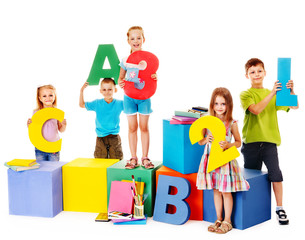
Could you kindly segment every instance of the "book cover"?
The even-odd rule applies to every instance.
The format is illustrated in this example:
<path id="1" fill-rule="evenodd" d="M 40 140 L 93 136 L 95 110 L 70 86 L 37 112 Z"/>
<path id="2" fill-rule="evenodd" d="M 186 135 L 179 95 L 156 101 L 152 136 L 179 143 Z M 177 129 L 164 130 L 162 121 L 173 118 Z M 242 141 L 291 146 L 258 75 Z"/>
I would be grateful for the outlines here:
<path id="1" fill-rule="evenodd" d="M 12 160 L 8 162 L 7 161 L 7 165 L 12 166 L 20 166 L 29 167 L 33 166 L 36 162 L 36 160 L 34 159 L 28 159 L 30 160 L 24 159 L 15 159 L 13 160 Z"/>
<path id="2" fill-rule="evenodd" d="M 176 124 L 185 125 L 189 124 L 189 125 L 193 124 L 194 121 L 180 121 L 175 119 L 171 119 L 170 122 L 170 124 Z"/>
<path id="3" fill-rule="evenodd" d="M 22 171 L 30 170 L 34 169 L 38 169 L 40 166 L 41 165 L 37 163 L 34 165 L 29 167 L 19 166 L 13 166 L 7 165 L 7 163 L 4 164 L 4 165 L 9 168 L 12 169 L 12 170 L 17 172 Z"/>
<path id="4" fill-rule="evenodd" d="M 114 224 L 121 225 L 140 225 L 144 224 L 143 225 L 147 223 L 147 218 L 146 215 L 143 219 L 139 219 L 133 218 L 126 220 L 128 219 L 112 219 L 112 221 Z"/>
<path id="5" fill-rule="evenodd" d="M 132 183 L 128 182 L 116 181 L 112 181 L 111 185 L 109 201 L 108 209 L 108 213 L 109 212 L 115 211 L 132 214 L 133 204 L 133 198 L 131 188 L 133 185 Z"/>
<path id="6" fill-rule="evenodd" d="M 196 118 L 200 118 L 200 113 L 197 113 L 185 111 L 184 111 L 179 110 L 175 111 L 175 116 L 180 116 L 189 117 Z"/>
<path id="7" fill-rule="evenodd" d="M 198 107 L 192 107 L 193 110 L 201 111 L 206 112 L 208 112 L 208 108 L 204 107 L 196 106 Z"/>
<path id="8" fill-rule="evenodd" d="M 198 119 L 196 118 L 191 117 L 179 116 L 174 116 L 171 118 L 179 121 L 184 121 L 182 122 L 186 121 L 190 122 L 191 121 L 195 121 Z"/>
<path id="9" fill-rule="evenodd" d="M 108 213 L 102 212 L 103 213 L 99 213 L 95 220 L 97 222 L 107 222 L 111 220 L 108 218 Z"/>
<path id="10" fill-rule="evenodd" d="M 208 112 L 199 110 L 191 109 L 190 109 L 187 111 L 193 113 L 197 113 L 201 116 L 200 117 L 208 115 Z"/>
<path id="11" fill-rule="evenodd" d="M 132 214 L 128 213 L 125 213 L 117 211 L 113 211 L 108 213 L 108 218 L 111 219 L 125 219 L 127 220 L 132 218 Z"/>

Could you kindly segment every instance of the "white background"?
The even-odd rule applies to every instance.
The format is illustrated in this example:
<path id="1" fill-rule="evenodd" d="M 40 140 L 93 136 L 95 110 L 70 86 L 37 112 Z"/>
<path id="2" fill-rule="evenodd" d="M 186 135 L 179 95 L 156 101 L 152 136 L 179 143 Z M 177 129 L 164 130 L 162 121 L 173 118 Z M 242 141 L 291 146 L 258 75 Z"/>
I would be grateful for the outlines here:
<path id="1" fill-rule="evenodd" d="M 137 24 L 144 28 L 146 40 L 144 49 L 157 55 L 160 61 L 158 73 L 158 89 L 152 100 L 153 113 L 149 122 L 151 134 L 150 156 L 153 161 L 162 161 L 162 119 L 171 117 L 175 110 L 186 109 L 196 105 L 208 106 L 212 90 L 217 87 L 226 87 L 231 91 L 234 101 L 234 118 L 238 120 L 241 133 L 243 114 L 239 100 L 239 93 L 250 87 L 250 82 L 245 78 L 244 65 L 250 57 L 258 57 L 264 61 L 267 75 L 263 86 L 271 89 L 277 77 L 277 57 L 292 57 L 292 78 L 295 82 L 295 89 L 301 107 L 288 113 L 278 112 L 282 143 L 279 149 L 280 164 L 284 175 L 284 204 L 291 222 L 289 226 L 278 226 L 273 213 L 272 220 L 243 231 L 235 230 L 229 233 L 228 237 L 239 239 L 256 239 L 272 234 L 279 239 L 295 236 L 303 231 L 304 204 L 301 198 L 304 166 L 303 145 L 304 97 L 304 72 L 305 40 L 304 27 L 305 17 L 303 1 L 178 1 L 89 1 L 56 1 L 11 0 L 0 2 L 1 37 L 0 42 L 1 116 L 0 120 L 1 144 L 0 164 L 15 158 L 34 158 L 34 149 L 28 138 L 26 123 L 36 105 L 35 94 L 37 85 L 52 83 L 57 89 L 58 107 L 64 111 L 68 124 L 66 132 L 62 136 L 61 161 L 68 162 L 78 157 L 92 157 L 95 145 L 95 114 L 78 107 L 78 101 L 80 88 L 87 78 L 97 49 L 99 44 L 114 44 L 120 59 L 128 55 L 130 50 L 126 35 L 128 28 Z M 1 236 L 10 233 L 10 239 L 49 239 L 69 237 L 70 239 L 101 238 L 105 234 L 112 234 L 113 238 L 138 237 L 151 239 L 163 236 L 180 239 L 189 237 L 204 238 L 220 237 L 207 232 L 208 222 L 190 221 L 181 226 L 177 226 L 156 222 L 150 218 L 146 226 L 115 226 L 110 223 L 94 223 L 96 214 L 63 212 L 52 219 L 12 216 L 8 215 L 7 176 L 5 167 L 0 167 L 0 208 Z M 127 135 L 127 117 L 122 113 L 121 120 L 121 134 L 125 159 L 130 158 Z M 89 101 L 100 97 L 98 86 L 91 86 L 85 90 L 85 100 Z M 120 88 L 115 97 L 122 100 L 123 92 Z M 238 161 L 243 166 L 243 160 L 241 156 Z M 276 203 L 273 198 L 272 213 Z M 141 153 L 139 144 L 139 158 Z"/>

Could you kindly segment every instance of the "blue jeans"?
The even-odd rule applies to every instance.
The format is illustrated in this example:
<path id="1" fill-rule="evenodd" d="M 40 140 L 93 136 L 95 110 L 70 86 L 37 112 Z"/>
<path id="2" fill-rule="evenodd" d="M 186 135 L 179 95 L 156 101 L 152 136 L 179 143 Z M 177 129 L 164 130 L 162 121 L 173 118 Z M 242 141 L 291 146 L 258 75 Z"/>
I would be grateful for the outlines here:
<path id="1" fill-rule="evenodd" d="M 49 153 L 41 151 L 36 148 L 35 149 L 35 153 L 37 162 L 38 161 L 59 161 L 60 154 L 58 153 L 60 152 L 53 153 Z"/>

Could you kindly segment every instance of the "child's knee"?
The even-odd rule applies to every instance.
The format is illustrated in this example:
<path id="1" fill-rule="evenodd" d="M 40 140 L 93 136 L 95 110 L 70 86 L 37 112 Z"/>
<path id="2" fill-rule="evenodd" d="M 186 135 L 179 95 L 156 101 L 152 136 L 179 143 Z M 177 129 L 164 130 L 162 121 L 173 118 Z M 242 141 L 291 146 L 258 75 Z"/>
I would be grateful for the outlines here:
<path id="1" fill-rule="evenodd" d="M 117 148 L 116 146 L 116 148 L 109 151 L 109 158 L 112 159 L 117 159 L 121 160 L 123 159 L 123 155 L 122 148 L 118 146 Z"/>
<path id="2" fill-rule="evenodd" d="M 110 143 L 109 152 L 109 158 L 114 159 L 118 159 L 122 160 L 123 158 L 123 153 L 121 143 L 121 139 L 119 135 L 112 136 L 114 137 L 109 138 L 109 145 Z"/>
<path id="3" fill-rule="evenodd" d="M 129 125 L 129 133 L 136 133 L 138 129 L 138 125 L 136 124 L 132 125 Z"/>
<path id="4" fill-rule="evenodd" d="M 140 130 L 142 133 L 146 133 L 150 131 L 149 130 L 148 125 L 140 125 Z"/>
<path id="5" fill-rule="evenodd" d="M 97 158 L 107 158 L 107 150 L 106 145 L 105 145 L 102 137 L 97 137 L 95 149 L 94 153 L 94 157 Z"/>
<path id="6" fill-rule="evenodd" d="M 222 194 L 224 198 L 231 198 L 232 196 L 231 192 L 223 192 Z"/>
<path id="7" fill-rule="evenodd" d="M 107 152 L 106 148 L 105 150 L 97 149 L 96 149 L 94 153 L 94 157 L 97 158 L 105 158 L 103 159 L 108 158 Z"/>

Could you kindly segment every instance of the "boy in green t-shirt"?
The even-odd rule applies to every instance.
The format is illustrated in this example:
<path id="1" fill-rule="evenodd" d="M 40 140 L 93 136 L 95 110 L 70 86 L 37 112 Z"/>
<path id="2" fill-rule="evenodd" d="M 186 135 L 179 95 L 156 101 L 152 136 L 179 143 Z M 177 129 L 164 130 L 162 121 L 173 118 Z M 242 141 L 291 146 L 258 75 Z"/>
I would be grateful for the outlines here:
<path id="1" fill-rule="evenodd" d="M 246 78 L 250 79 L 251 83 L 251 88 L 246 91 L 243 91 L 240 95 L 241 105 L 245 112 L 244 123 L 242 131 L 243 139 L 243 145 L 241 151 L 244 157 L 244 166 L 245 168 L 261 170 L 263 161 L 268 170 L 268 175 L 269 179 L 272 183 L 274 193 L 277 205 L 276 209 L 276 213 L 280 224 L 288 224 L 289 221 L 282 205 L 283 193 L 282 183 L 283 179 L 278 160 L 277 147 L 280 145 L 281 141 L 277 117 L 277 111 L 282 110 L 289 111 L 290 108 L 295 109 L 299 107 L 280 107 L 276 106 L 276 92 L 281 89 L 281 83 L 276 81 L 272 90 L 270 90 L 263 88 L 263 81 L 266 74 L 264 64 L 260 59 L 252 58 L 245 64 Z M 293 80 L 289 80 L 286 86 L 291 90 L 291 94 L 294 94 Z"/>

